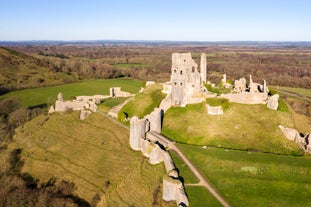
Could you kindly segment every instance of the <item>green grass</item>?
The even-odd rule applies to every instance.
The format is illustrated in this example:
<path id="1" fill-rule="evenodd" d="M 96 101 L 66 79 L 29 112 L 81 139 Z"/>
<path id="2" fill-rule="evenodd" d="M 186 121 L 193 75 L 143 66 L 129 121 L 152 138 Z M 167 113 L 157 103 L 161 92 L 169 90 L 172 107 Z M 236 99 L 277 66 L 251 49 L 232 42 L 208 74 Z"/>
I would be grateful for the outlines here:
<path id="1" fill-rule="evenodd" d="M 222 207 L 222 206 L 216 199 L 216 198 L 211 195 L 208 191 L 208 190 L 203 187 L 199 186 L 186 186 L 186 192 L 188 196 L 189 200 L 189 207 Z"/>
<path id="2" fill-rule="evenodd" d="M 116 86 L 122 87 L 122 91 L 127 91 L 133 93 L 137 93 L 141 87 L 141 83 L 139 81 L 131 79 L 100 79 L 96 80 L 91 80 L 74 83 L 42 88 L 29 89 L 18 91 L 13 92 L 0 96 L 0 98 L 11 97 L 16 97 L 20 98 L 24 107 L 36 106 L 46 104 L 48 99 L 52 99 L 53 104 L 56 99 L 59 92 L 62 92 L 64 95 L 64 99 L 68 99 L 71 97 L 82 95 L 97 95 L 95 94 L 109 95 L 109 88 L 112 87 L 118 87 Z"/>
<path id="3" fill-rule="evenodd" d="M 216 98 L 208 98 L 207 100 L 206 98 L 206 103 L 210 105 L 211 106 L 222 106 L 222 108 L 223 110 L 227 110 L 228 109 L 230 104 L 228 99 Z"/>
<path id="4" fill-rule="evenodd" d="M 231 90 L 232 89 L 223 87 L 221 83 L 217 86 L 213 87 L 209 84 L 205 84 L 206 89 L 210 92 L 218 94 L 216 95 L 218 96 L 223 93 L 225 94 L 230 92 Z"/>
<path id="5" fill-rule="evenodd" d="M 278 106 L 277 110 L 284 112 L 289 112 L 289 109 L 285 101 L 280 97 L 279 98 L 278 102 Z"/>
<path id="6" fill-rule="evenodd" d="M 90 202 L 96 194 L 102 196 L 102 206 L 143 206 L 150 207 L 154 201 L 161 206 L 173 206 L 175 205 L 163 203 L 162 197 L 162 178 L 165 173 L 163 164 L 153 166 L 149 164 L 147 159 L 141 153 L 131 150 L 128 144 L 129 134 L 128 130 L 111 121 L 111 120 L 97 113 L 94 113 L 84 121 L 79 120 L 77 111 L 72 113 L 56 113 L 48 116 L 42 115 L 32 120 L 16 130 L 14 141 L 9 148 L 18 147 L 22 149 L 22 155 L 21 159 L 25 162 L 21 172 L 28 172 L 34 177 L 42 182 L 46 182 L 52 177 L 61 180 L 67 180 L 75 183 L 75 193 Z"/>
<path id="7" fill-rule="evenodd" d="M 115 68 L 125 68 L 123 69 L 134 68 L 149 67 L 153 66 L 151 64 L 147 64 L 133 63 L 129 63 L 127 64 L 117 64 L 111 65 Z"/>
<path id="8" fill-rule="evenodd" d="M 102 100 L 102 102 L 98 105 L 99 109 L 100 110 L 106 113 L 108 113 L 110 109 L 111 109 L 116 106 L 124 102 L 128 97 L 119 97 L 115 98 L 110 98 Z"/>
<path id="9" fill-rule="evenodd" d="M 175 164 L 175 165 L 179 172 L 179 175 L 183 180 L 185 184 L 190 183 L 198 183 L 199 181 L 195 175 L 192 172 L 189 167 L 185 164 L 184 163 L 174 151 L 170 152 L 170 153 Z"/>
<path id="10" fill-rule="evenodd" d="M 275 90 L 279 90 L 278 89 L 287 91 L 296 93 L 300 95 L 306 96 L 311 98 L 311 89 L 300 88 L 284 87 L 278 87 L 276 88 L 275 89 Z"/>
<path id="11" fill-rule="evenodd" d="M 278 127 L 281 124 L 290 127 L 294 126 L 291 113 L 278 111 L 269 110 L 265 105 L 247 105 L 230 103 L 230 106 L 223 115 L 217 116 L 208 115 L 204 104 L 196 104 L 188 105 L 184 108 L 178 107 L 172 107 L 165 113 L 162 133 L 177 142 L 198 145 L 214 146 L 237 149 L 261 151 L 282 154 L 301 154 L 303 153 L 294 142 L 287 140 Z"/>
<path id="12" fill-rule="evenodd" d="M 135 96 L 133 100 L 129 101 L 125 106 L 124 104 L 123 108 L 119 111 L 118 115 L 118 119 L 123 122 L 125 122 L 126 114 L 129 118 L 135 116 L 139 116 L 137 117 L 141 118 L 150 113 L 154 110 L 154 108 L 159 106 L 161 102 L 165 97 L 165 96 L 166 95 L 161 92 L 162 88 L 162 84 L 154 84 L 145 89 L 143 92 L 139 93 Z"/>
<path id="13" fill-rule="evenodd" d="M 213 148 L 204 149 L 201 147 L 178 144 L 178 146 L 202 173 L 212 184 L 228 201 L 233 206 L 257 206 L 290 207 L 311 206 L 310 193 L 311 195 L 311 183 L 310 179 L 311 171 L 311 161 L 310 156 L 306 157 L 301 157 L 278 155 L 259 153 L 248 153 L 244 151 L 228 150 Z M 194 193 L 191 192 L 192 189 L 186 188 L 190 198 L 193 193 L 196 200 L 202 197 L 200 192 Z"/>

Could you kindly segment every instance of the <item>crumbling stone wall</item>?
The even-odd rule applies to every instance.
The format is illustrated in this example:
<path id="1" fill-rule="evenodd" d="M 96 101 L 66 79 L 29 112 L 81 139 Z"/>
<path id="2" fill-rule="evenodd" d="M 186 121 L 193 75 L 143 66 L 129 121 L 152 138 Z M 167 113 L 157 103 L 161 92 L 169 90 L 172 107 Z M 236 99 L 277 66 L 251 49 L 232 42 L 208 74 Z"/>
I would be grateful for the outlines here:
<path id="1" fill-rule="evenodd" d="M 173 160 L 170 155 L 165 149 L 158 141 L 157 137 L 153 135 L 154 132 L 161 133 L 162 110 L 156 107 L 153 112 L 141 119 L 135 116 L 131 118 L 130 123 L 130 145 L 132 149 L 141 151 L 145 157 L 149 157 L 149 163 L 156 164 L 164 162 L 165 167 L 167 174 L 163 178 L 163 199 L 167 201 L 176 201 L 177 206 L 188 206 L 189 202 L 183 185 L 179 178 L 179 176 Z M 153 131 L 152 133 L 149 131 Z"/>
<path id="2" fill-rule="evenodd" d="M 296 129 L 290 128 L 280 125 L 279 126 L 279 127 L 283 133 L 286 138 L 292 141 L 293 141 L 298 144 L 298 146 L 306 152 L 309 153 L 311 153 L 311 147 L 310 140 L 309 140 L 311 137 L 310 138 L 310 133 L 307 133 L 304 137 L 300 135 L 300 134 Z"/>
<path id="3" fill-rule="evenodd" d="M 92 99 L 88 98 L 88 100 L 86 97 L 78 99 L 79 100 L 72 100 L 64 101 L 63 98 L 63 94 L 61 93 L 59 93 L 57 97 L 58 97 L 58 101 L 57 99 L 55 103 L 55 109 L 53 106 L 49 109 L 49 113 L 58 112 L 63 112 L 69 110 L 78 110 L 89 109 L 94 112 L 98 109 L 97 108 L 96 101 Z"/>
<path id="4" fill-rule="evenodd" d="M 266 104 L 268 98 L 268 94 L 266 93 L 253 93 L 243 92 L 245 93 L 241 93 L 237 94 L 238 93 L 232 94 L 222 94 L 221 93 L 220 98 L 224 98 L 228 99 L 231 102 L 246 104 Z"/>
<path id="5" fill-rule="evenodd" d="M 121 87 L 112 87 L 112 89 L 111 87 L 109 91 L 110 93 L 110 97 L 128 97 L 134 95 L 128 92 L 125 92 L 121 90 Z"/>
<path id="6" fill-rule="evenodd" d="M 278 105 L 279 95 L 277 94 L 274 95 L 268 98 L 267 103 L 267 107 L 271 109 L 276 110 L 278 109 Z"/>
<path id="7" fill-rule="evenodd" d="M 201 99 L 192 99 L 197 98 L 201 95 L 202 87 L 204 80 L 206 83 L 206 55 L 204 54 L 201 55 L 201 74 L 198 70 L 198 65 L 192 58 L 191 53 L 173 53 L 172 56 L 171 80 L 171 104 L 178 106 L 184 106 L 189 103 L 193 103 L 197 101 L 201 102 Z"/>

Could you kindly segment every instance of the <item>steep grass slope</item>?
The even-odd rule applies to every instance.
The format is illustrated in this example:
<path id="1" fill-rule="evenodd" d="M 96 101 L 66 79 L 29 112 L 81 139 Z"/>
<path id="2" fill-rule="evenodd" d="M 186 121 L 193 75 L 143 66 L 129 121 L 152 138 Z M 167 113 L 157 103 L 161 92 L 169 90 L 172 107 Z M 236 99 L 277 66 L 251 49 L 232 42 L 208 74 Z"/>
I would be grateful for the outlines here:
<path id="1" fill-rule="evenodd" d="M 76 188 L 75 193 L 90 202 L 99 195 L 101 197 L 100 206 L 144 206 L 149 207 L 154 205 L 165 206 L 172 206 L 161 199 L 161 189 L 162 177 L 165 172 L 164 165 L 159 165 L 153 166 L 148 163 L 147 159 L 142 156 L 140 152 L 135 152 L 131 150 L 128 144 L 129 134 L 128 130 L 113 122 L 109 119 L 97 113 L 92 114 L 88 119 L 80 122 L 77 112 L 60 114 L 56 113 L 52 115 L 42 115 L 25 124 L 24 126 L 17 129 L 12 147 L 17 147 L 22 149 L 22 160 L 24 160 L 23 172 L 28 172 L 42 182 L 46 182 L 52 177 L 59 179 L 67 180 L 75 183 Z"/>
<path id="2" fill-rule="evenodd" d="M 156 84 L 154 85 L 148 86 L 143 92 L 139 93 L 120 110 L 118 114 L 118 119 L 121 121 L 125 121 L 125 118 L 129 118 L 135 116 L 139 116 L 137 117 L 141 118 L 148 114 L 152 112 L 154 108 L 159 106 L 161 102 L 165 97 L 165 94 L 162 93 L 162 85 L 160 84 Z"/>
<path id="3" fill-rule="evenodd" d="M 294 142 L 287 140 L 278 127 L 281 124 L 290 127 L 294 126 L 290 112 L 275 111 L 269 109 L 263 105 L 247 105 L 231 103 L 223 115 L 218 116 L 208 115 L 206 110 L 204 104 L 187 105 L 185 108 L 175 107 L 170 108 L 166 113 L 164 117 L 163 130 L 162 132 L 169 137 L 178 142 L 190 144 L 222 147 L 247 150 L 251 150 L 284 154 L 298 154 L 302 153 Z"/>

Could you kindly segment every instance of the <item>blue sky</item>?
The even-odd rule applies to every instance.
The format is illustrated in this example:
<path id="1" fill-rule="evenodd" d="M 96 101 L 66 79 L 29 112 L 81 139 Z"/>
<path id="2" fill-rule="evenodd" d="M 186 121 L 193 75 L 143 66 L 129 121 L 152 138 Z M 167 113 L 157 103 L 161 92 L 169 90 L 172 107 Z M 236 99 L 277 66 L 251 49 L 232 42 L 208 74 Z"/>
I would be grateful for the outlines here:
<path id="1" fill-rule="evenodd" d="M 305 0 L 211 0 L 109 0 L 0 0 L 0 40 L 104 40 L 108 39 L 117 40 L 164 40 L 207 41 L 311 41 L 311 0 Z"/>

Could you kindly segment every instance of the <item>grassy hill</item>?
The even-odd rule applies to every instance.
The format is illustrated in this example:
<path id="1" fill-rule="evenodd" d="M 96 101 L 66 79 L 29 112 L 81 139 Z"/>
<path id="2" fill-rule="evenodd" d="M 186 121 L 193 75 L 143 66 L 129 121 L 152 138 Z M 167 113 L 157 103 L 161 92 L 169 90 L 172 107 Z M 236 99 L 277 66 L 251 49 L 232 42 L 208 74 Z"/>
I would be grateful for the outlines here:
<path id="1" fill-rule="evenodd" d="M 61 114 L 57 113 L 48 116 L 42 115 L 32 120 L 16 130 L 14 141 L 9 148 L 19 148 L 22 150 L 21 159 L 25 162 L 21 172 L 27 172 L 42 182 L 46 182 L 53 177 L 60 180 L 66 180 L 75 183 L 75 193 L 80 197 L 90 202 L 96 197 L 100 196 L 100 206 L 175 206 L 175 204 L 163 202 L 161 198 L 162 189 L 161 191 L 162 176 L 166 173 L 163 164 L 154 166 L 150 165 L 147 159 L 142 156 L 140 152 L 136 152 L 130 149 L 128 143 L 129 135 L 129 131 L 123 127 L 107 118 L 97 113 L 92 114 L 89 118 L 83 121 L 79 120 L 77 112 Z"/>
<path id="2" fill-rule="evenodd" d="M 152 112 L 154 108 L 159 106 L 161 102 L 165 97 L 166 95 L 161 92 L 162 90 L 162 85 L 160 84 L 156 84 L 148 87 L 142 92 L 137 94 L 134 98 L 125 105 L 123 107 L 119 112 L 118 114 L 118 118 L 120 121 L 124 121 L 126 117 L 130 117 L 137 116 L 141 118 L 148 114 Z"/>
<path id="3" fill-rule="evenodd" d="M 109 87 L 121 87 L 122 91 L 127 91 L 131 93 L 137 93 L 141 87 L 141 82 L 133 79 L 129 79 L 123 78 L 125 79 L 106 79 L 90 80 L 67 84 L 49 87 L 30 89 L 16 91 L 0 96 L 0 98 L 11 97 L 16 97 L 20 98 L 24 107 L 37 106 L 47 104 L 49 98 L 49 102 L 53 103 L 56 99 L 59 92 L 62 92 L 65 100 L 75 96 L 82 95 L 93 95 L 98 94 L 109 95 Z"/>
<path id="4" fill-rule="evenodd" d="M 19 89 L 53 85 L 60 84 L 67 82 L 73 81 L 73 78 L 66 74 L 58 72 L 52 71 L 49 64 L 31 56 L 21 53 L 5 47 L 0 47 L 0 87 L 2 92 Z"/>
<path id="5" fill-rule="evenodd" d="M 295 154 L 301 154 L 301 152 L 295 143 L 286 139 L 278 127 L 281 124 L 292 128 L 294 125 L 290 112 L 276 111 L 268 109 L 265 105 L 247 105 L 231 103 L 223 115 L 218 116 L 208 115 L 204 104 L 198 104 L 188 105 L 184 108 L 177 107 L 173 107 L 168 110 L 164 116 L 163 133 L 175 141 L 183 143 L 198 145 L 203 145 L 238 149 L 249 150 L 286 154 L 290 153 Z"/>

